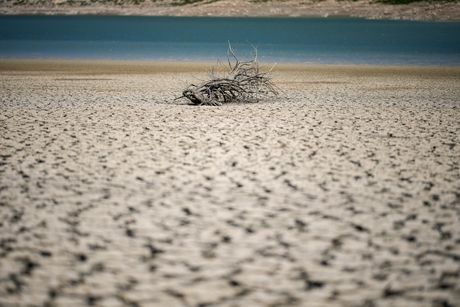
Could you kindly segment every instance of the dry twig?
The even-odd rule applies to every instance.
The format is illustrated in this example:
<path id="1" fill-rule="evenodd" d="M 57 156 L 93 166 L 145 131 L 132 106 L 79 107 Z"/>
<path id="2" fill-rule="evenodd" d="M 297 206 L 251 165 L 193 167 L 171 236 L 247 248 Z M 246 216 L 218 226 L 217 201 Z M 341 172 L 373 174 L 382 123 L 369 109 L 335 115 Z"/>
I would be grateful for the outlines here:
<path id="1" fill-rule="evenodd" d="M 257 58 L 257 49 L 255 48 L 254 60 L 246 61 L 239 61 L 229 42 L 227 58 L 228 62 L 228 66 L 226 74 L 221 77 L 217 77 L 213 69 L 211 72 L 211 80 L 198 85 L 192 84 L 185 89 L 180 97 L 175 99 L 186 98 L 194 105 L 207 105 L 218 106 L 228 102 L 256 102 L 265 97 L 279 94 L 269 76 L 273 68 L 265 72 L 260 71 L 259 64 Z"/>

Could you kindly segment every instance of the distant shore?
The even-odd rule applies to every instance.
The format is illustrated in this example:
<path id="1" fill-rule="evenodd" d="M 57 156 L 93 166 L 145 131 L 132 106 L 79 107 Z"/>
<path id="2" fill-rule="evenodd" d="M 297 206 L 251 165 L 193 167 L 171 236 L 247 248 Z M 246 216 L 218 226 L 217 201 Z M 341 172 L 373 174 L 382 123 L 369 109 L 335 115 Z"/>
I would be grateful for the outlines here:
<path id="1" fill-rule="evenodd" d="M 19 3 L 12 1 L 5 1 L 0 4 L 0 15 L 18 15 L 22 14 L 43 15 L 128 15 L 151 16 L 241 16 L 267 17 L 271 16 L 284 17 L 351 17 L 371 19 L 442 21 L 460 21 L 460 2 L 455 1 L 451 2 L 423 1 L 401 5 L 387 4 L 369 0 L 347 1 L 328 0 L 324 1 L 302 1 L 298 0 L 276 1 L 223 0 L 211 1 L 201 1 L 185 4 L 189 1 L 164 1 L 156 2 L 130 1 L 106 2 L 102 4 L 98 1 L 89 4 L 83 1 L 41 1 L 27 0 Z"/>

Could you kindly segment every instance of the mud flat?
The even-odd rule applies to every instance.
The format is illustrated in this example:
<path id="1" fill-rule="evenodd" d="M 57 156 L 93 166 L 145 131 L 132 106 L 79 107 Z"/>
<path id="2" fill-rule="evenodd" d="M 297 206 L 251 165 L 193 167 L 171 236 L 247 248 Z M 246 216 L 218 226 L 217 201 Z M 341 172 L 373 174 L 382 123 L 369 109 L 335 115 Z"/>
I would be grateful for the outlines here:
<path id="1" fill-rule="evenodd" d="M 83 305 L 114 306 L 457 306 L 460 302 L 460 168 L 460 69 L 338 66 L 279 66 L 273 77 L 283 93 L 277 98 L 253 104 L 230 104 L 219 107 L 196 107 L 172 100 L 187 83 L 206 76 L 202 64 L 28 61 L 1 61 L 0 70 L 0 306 L 79 306 Z"/>

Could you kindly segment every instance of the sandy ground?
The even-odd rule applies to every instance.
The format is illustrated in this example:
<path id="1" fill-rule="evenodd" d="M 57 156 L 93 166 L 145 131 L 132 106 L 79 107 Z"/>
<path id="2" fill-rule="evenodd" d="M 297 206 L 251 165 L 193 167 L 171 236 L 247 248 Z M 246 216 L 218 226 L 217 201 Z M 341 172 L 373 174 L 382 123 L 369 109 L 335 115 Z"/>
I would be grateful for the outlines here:
<path id="1" fill-rule="evenodd" d="M 460 306 L 460 69 L 311 66 L 280 66 L 273 77 L 283 92 L 279 98 L 252 104 L 230 104 L 219 107 L 196 107 L 171 101 L 187 83 L 205 76 L 200 64 L 13 62 L 0 61 L 0 306 L 402 306 Z"/>
<path id="2" fill-rule="evenodd" d="M 380 3 L 374 0 L 355 0 L 351 1 L 335 0 L 294 0 L 272 1 L 231 0 L 203 1 L 185 5 L 172 5 L 175 1 L 139 1 L 141 4 L 135 4 L 130 0 L 105 1 L 67 0 L 3 0 L 0 4 L 0 14 L 40 14 L 63 15 L 93 14 L 100 15 L 131 15 L 154 16 L 276 16 L 299 17 L 356 17 L 372 19 L 388 19 L 454 21 L 460 21 L 460 1 L 427 1 L 411 3 L 406 5 L 394 5 Z"/>

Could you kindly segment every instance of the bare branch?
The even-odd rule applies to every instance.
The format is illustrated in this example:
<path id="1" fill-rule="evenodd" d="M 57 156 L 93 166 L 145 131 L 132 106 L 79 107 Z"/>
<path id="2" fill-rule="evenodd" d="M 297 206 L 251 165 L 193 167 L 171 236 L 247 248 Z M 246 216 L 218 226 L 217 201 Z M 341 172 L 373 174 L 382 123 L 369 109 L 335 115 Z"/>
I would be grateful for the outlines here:
<path id="1" fill-rule="evenodd" d="M 253 60 L 247 61 L 240 61 L 237 57 L 229 42 L 227 54 L 228 68 L 226 75 L 222 77 L 217 77 L 214 73 L 214 68 L 211 72 L 211 80 L 202 83 L 198 85 L 191 84 L 183 92 L 181 98 L 187 98 L 192 104 L 199 105 L 211 105 L 216 106 L 231 102 L 256 102 L 265 97 L 279 94 L 269 76 L 274 66 L 267 72 L 260 72 L 257 57 L 257 48 L 253 47 L 255 51 Z M 232 57 L 234 60 L 234 65 L 232 62 Z"/>

